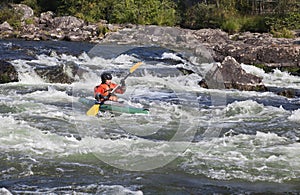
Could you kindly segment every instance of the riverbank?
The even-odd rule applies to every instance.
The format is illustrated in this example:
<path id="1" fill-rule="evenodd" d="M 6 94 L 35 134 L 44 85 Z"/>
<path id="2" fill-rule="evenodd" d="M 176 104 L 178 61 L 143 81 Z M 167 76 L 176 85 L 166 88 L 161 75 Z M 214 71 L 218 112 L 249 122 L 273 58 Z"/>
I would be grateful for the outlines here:
<path id="1" fill-rule="evenodd" d="M 157 26 L 157 30 L 163 28 L 167 28 L 169 32 L 178 31 L 188 34 L 193 34 L 193 39 L 211 50 L 215 61 L 220 62 L 224 60 L 226 56 L 230 56 L 234 58 L 240 63 L 255 65 L 263 68 L 268 71 L 276 68 L 289 71 L 296 75 L 300 74 L 300 35 L 295 32 L 296 38 L 291 39 L 281 38 L 275 38 L 270 34 L 253 33 L 247 32 L 240 34 L 231 35 L 218 29 L 209 29 L 191 30 L 174 27 L 161 27 Z M 21 25 L 18 29 L 14 28 L 6 22 L 0 24 L 0 39 L 17 38 L 28 40 L 56 40 L 79 41 L 97 43 L 101 43 L 108 35 L 116 33 L 123 29 L 129 29 L 133 34 L 137 32 L 142 33 L 141 36 L 146 33 L 139 30 L 147 27 L 132 25 L 127 25 L 109 24 L 104 20 L 91 24 L 73 16 L 55 17 L 54 13 L 50 11 L 41 13 L 39 17 L 34 16 L 33 11 L 30 7 L 22 4 L 15 4 L 14 10 L 23 14 L 20 21 Z M 187 40 L 188 37 L 180 37 Z M 123 37 L 123 39 L 128 39 L 128 37 Z M 160 44 L 158 41 L 156 44 Z"/>
<path id="2" fill-rule="evenodd" d="M 150 25 L 146 26 L 136 25 L 119 25 L 109 24 L 105 21 L 101 21 L 96 24 L 91 24 L 72 16 L 57 17 L 50 11 L 43 13 L 38 17 L 34 16 L 32 9 L 25 5 L 19 4 L 14 6 L 15 11 L 23 13 L 21 27 L 17 29 L 5 22 L 0 25 L 0 39 L 9 39 L 14 38 L 26 40 L 41 41 L 55 40 L 77 42 L 83 42 L 107 44 L 117 44 L 128 45 L 133 44 L 142 46 L 145 45 L 152 45 L 167 48 L 176 51 L 184 51 L 198 57 L 196 59 L 196 64 L 208 62 L 210 63 L 215 62 L 224 64 L 228 58 L 232 59 L 230 64 L 235 64 L 234 69 L 229 66 L 223 66 L 224 68 L 219 70 L 222 74 L 224 88 L 233 88 L 241 90 L 253 90 L 264 91 L 266 90 L 260 78 L 252 79 L 253 76 L 245 73 L 241 66 L 243 64 L 253 65 L 263 69 L 268 72 L 278 69 L 282 71 L 287 71 L 294 75 L 300 76 L 300 36 L 293 39 L 279 38 L 275 38 L 270 34 L 252 33 L 248 32 L 231 35 L 219 29 L 208 29 L 192 30 L 175 27 L 165 27 Z M 9 75 L 16 75 L 11 73 L 12 67 L 7 66 L 5 61 L 1 65 L 9 70 Z M 63 79 L 58 79 L 69 83 L 73 81 L 63 75 Z M 58 65 L 57 70 L 64 70 L 64 67 Z M 4 80 L 10 81 L 4 73 Z M 190 63 L 195 59 L 187 59 Z M 52 82 L 58 82 L 57 78 L 55 78 Z M 17 78 L 13 76 L 11 80 L 13 81 Z M 194 72 L 188 69 L 187 72 Z M 71 68 L 74 69 L 74 63 Z M 198 73 L 204 75 L 204 72 Z M 45 75 L 40 76 L 45 77 Z"/>

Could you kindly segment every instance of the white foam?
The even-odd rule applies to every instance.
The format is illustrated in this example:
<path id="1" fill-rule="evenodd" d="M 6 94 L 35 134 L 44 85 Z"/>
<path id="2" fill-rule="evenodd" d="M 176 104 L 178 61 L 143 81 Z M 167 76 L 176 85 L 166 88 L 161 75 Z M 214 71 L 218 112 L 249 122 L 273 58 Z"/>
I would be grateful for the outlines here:
<path id="1" fill-rule="evenodd" d="M 251 100 L 248 100 L 244 101 L 235 101 L 235 102 L 228 105 L 227 104 L 226 111 L 227 115 L 243 115 L 245 114 L 250 115 L 254 115 L 259 113 L 263 111 L 264 107 L 264 105 L 260 104 L 255 101 Z"/>
<path id="2" fill-rule="evenodd" d="M 23 60 L 15 60 L 11 62 L 15 67 L 18 73 L 18 76 L 21 83 L 26 84 L 41 84 L 45 83 L 43 79 L 36 74 L 31 66 L 27 64 L 27 61 Z"/>
<path id="3" fill-rule="evenodd" d="M 287 138 L 281 137 L 273 133 L 269 133 L 257 132 L 257 135 L 248 135 L 242 134 L 231 137 L 217 138 L 206 140 L 196 143 L 192 143 L 187 151 L 183 155 L 181 167 L 186 172 L 196 175 L 205 175 L 210 178 L 221 180 L 226 180 L 241 179 L 254 182 L 258 181 L 279 182 L 279 183 L 293 179 L 299 178 L 300 172 L 294 170 L 300 170 L 300 163 L 295 163 L 299 160 L 300 152 L 299 148 L 300 144 L 291 144 Z"/>
<path id="4" fill-rule="evenodd" d="M 293 111 L 292 112 L 291 116 L 288 117 L 289 120 L 295 122 L 300 123 L 300 109 Z"/>
<path id="5" fill-rule="evenodd" d="M 173 60 L 183 61 L 183 59 L 174 53 L 164 52 L 162 55 L 162 59 L 175 59 Z"/>
<path id="6" fill-rule="evenodd" d="M 0 194 L 3 195 L 12 195 L 12 193 L 8 190 L 6 188 L 2 187 L 1 189 L 0 187 Z"/>
<path id="7" fill-rule="evenodd" d="M 291 75 L 291 74 L 287 72 L 283 72 L 278 69 L 274 69 L 273 72 L 269 73 L 266 73 L 261 69 L 254 66 L 242 64 L 242 67 L 246 72 L 259 76 L 263 78 L 263 83 L 267 86 L 271 86 L 293 88 L 300 88 L 300 86 L 299 77 Z"/>

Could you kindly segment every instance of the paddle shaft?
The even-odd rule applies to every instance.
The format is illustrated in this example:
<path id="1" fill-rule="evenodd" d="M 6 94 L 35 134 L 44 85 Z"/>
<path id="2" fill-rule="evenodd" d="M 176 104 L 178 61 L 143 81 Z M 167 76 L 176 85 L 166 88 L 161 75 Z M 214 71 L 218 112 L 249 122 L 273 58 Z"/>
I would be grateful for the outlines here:
<path id="1" fill-rule="evenodd" d="M 116 89 L 117 89 L 121 86 L 118 84 L 117 85 L 111 92 L 112 93 L 114 93 Z M 125 81 L 126 78 L 127 80 L 127 77 L 132 73 L 130 73 L 126 75 L 123 80 Z"/>
<path id="2" fill-rule="evenodd" d="M 136 63 L 134 66 L 133 65 L 130 69 L 130 72 L 121 80 L 125 81 L 128 77 L 129 76 L 143 63 L 141 62 Z M 111 93 L 115 93 L 114 92 L 118 87 L 119 89 L 119 84 L 111 91 Z"/>

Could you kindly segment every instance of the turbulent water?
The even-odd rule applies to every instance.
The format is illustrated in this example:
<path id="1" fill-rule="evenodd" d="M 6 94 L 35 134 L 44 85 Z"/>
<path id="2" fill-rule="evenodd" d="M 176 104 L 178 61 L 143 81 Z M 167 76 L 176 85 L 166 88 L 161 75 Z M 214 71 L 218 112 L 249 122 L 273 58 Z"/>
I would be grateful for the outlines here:
<path id="1" fill-rule="evenodd" d="M 98 47 L 92 44 L 50 41 L 46 42 L 37 42 L 14 40 L 1 40 L 0 45 L 0 58 L 8 61 L 14 65 L 18 72 L 21 81 L 0 85 L 0 193 L 25 194 L 203 194 L 300 193 L 300 108 L 300 100 L 298 96 L 294 98 L 286 98 L 271 92 L 243 92 L 235 90 L 221 90 L 200 88 L 197 84 L 210 64 L 198 64 L 192 63 L 180 53 L 174 53 L 166 48 L 108 45 Z M 143 107 L 151 110 L 149 115 L 137 114 L 133 115 L 123 114 L 115 116 L 91 117 L 84 115 L 89 107 L 77 101 L 81 97 L 92 98 L 94 86 L 100 83 L 100 74 L 105 71 L 111 71 L 114 77 L 113 81 L 118 82 L 137 61 L 143 61 L 142 66 L 126 80 L 127 92 L 118 96 L 121 101 L 136 107 Z M 33 70 L 37 65 L 50 66 L 71 62 L 80 66 L 85 71 L 71 84 L 47 83 L 44 78 L 40 78 Z M 270 88 L 289 88 L 300 91 L 300 78 L 278 70 L 268 73 L 248 65 L 242 65 L 246 71 L 263 77 L 264 84 Z M 185 75 L 181 73 L 180 68 L 188 68 L 195 70 L 193 74 Z"/>

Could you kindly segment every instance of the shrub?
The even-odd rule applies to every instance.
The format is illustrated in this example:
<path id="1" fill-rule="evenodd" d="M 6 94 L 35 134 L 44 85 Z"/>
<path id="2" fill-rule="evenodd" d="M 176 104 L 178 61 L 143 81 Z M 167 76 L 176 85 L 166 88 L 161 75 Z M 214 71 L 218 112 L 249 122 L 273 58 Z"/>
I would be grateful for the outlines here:
<path id="1" fill-rule="evenodd" d="M 261 33 L 270 31 L 267 25 L 264 17 L 262 16 L 246 16 L 244 19 L 243 25 L 242 26 L 241 31 L 259 32 Z"/>
<path id="2" fill-rule="evenodd" d="M 271 32 L 271 35 L 272 33 L 274 37 L 279 38 L 294 38 L 295 36 L 293 32 L 284 27 L 284 28 L 277 30 L 272 29 L 270 32 Z"/>
<path id="3" fill-rule="evenodd" d="M 231 34 L 239 32 L 241 28 L 241 23 L 239 19 L 231 19 L 233 18 L 227 20 L 222 24 L 221 28 L 223 28 L 221 29 Z"/>
<path id="4" fill-rule="evenodd" d="M 2 8 L 1 6 L 0 13 L 0 22 L 2 23 L 6 21 L 13 27 L 17 29 L 19 29 L 21 26 L 21 14 L 16 12 L 12 10 L 13 9 L 7 6 L 3 6 Z"/>

